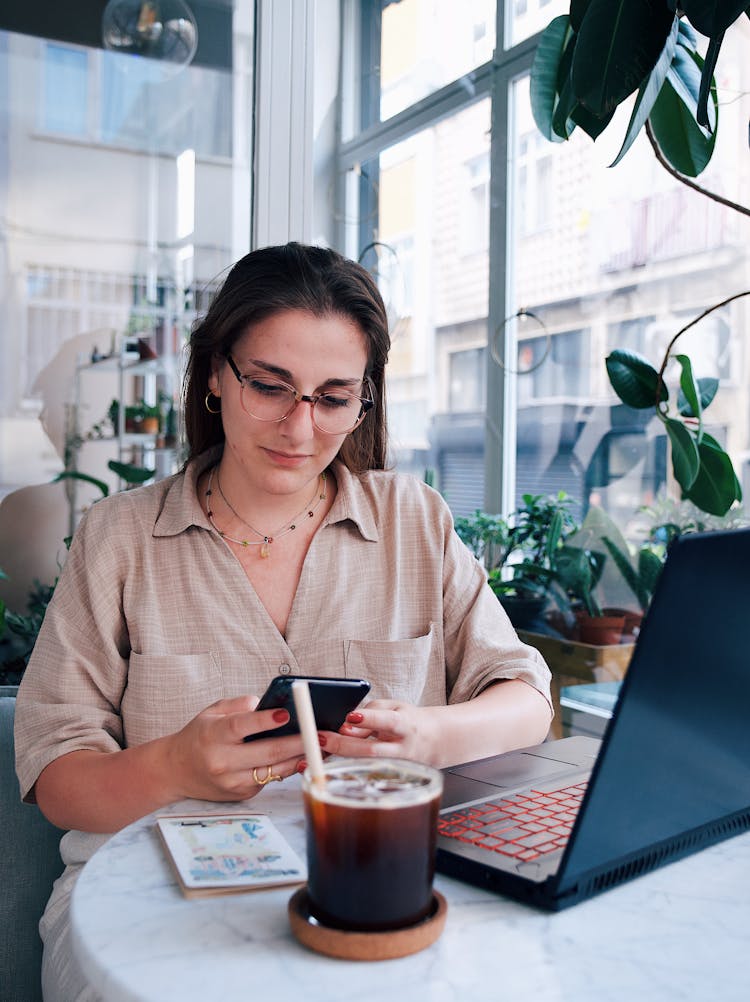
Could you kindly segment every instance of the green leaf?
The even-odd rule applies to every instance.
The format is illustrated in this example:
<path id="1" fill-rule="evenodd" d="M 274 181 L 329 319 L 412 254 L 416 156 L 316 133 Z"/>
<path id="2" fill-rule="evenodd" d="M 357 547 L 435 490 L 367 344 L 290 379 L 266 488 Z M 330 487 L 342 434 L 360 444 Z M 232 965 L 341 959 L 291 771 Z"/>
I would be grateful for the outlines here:
<path id="1" fill-rule="evenodd" d="M 551 141 L 560 141 L 561 137 L 555 132 L 552 125 L 554 113 L 558 102 L 558 73 L 567 45 L 576 42 L 566 14 L 553 19 L 540 36 L 530 75 L 530 97 L 532 114 L 537 127 L 544 137 Z"/>
<path id="2" fill-rule="evenodd" d="M 156 471 L 140 467 L 111 460 L 107 464 L 112 471 L 127 483 L 134 484 L 141 484 L 154 477 Z"/>
<path id="3" fill-rule="evenodd" d="M 98 488 L 105 498 L 109 493 L 109 487 L 105 482 L 86 474 L 80 473 L 76 471 L 63 471 L 51 482 L 56 482 L 67 479 L 79 480 L 90 483 Z"/>
<path id="4" fill-rule="evenodd" d="M 747 0 L 680 0 L 680 6 L 690 22 L 700 33 L 710 38 L 724 32 L 747 9 Z"/>
<path id="5" fill-rule="evenodd" d="M 668 39 L 675 16 L 661 0 L 591 0 L 582 19 L 571 70 L 573 89 L 580 102 L 596 115 L 603 115 L 613 110 L 630 94 L 636 90 L 652 71 Z"/>
<path id="6" fill-rule="evenodd" d="M 685 493 L 694 485 L 698 475 L 700 462 L 699 448 L 695 438 L 681 421 L 674 419 L 666 419 L 665 424 L 672 449 L 672 465 L 675 478 Z"/>
<path id="7" fill-rule="evenodd" d="M 565 140 L 569 139 L 575 128 L 575 123 L 570 116 L 577 104 L 569 79 L 567 79 L 561 88 L 558 101 L 552 119 L 552 130 L 559 139 Z"/>
<path id="8" fill-rule="evenodd" d="M 654 68 L 648 78 L 641 86 L 632 113 L 624 141 L 616 159 L 610 164 L 611 168 L 617 165 L 629 149 L 648 118 L 670 68 L 676 49 L 680 23 L 679 19 L 675 18 L 666 44 Z"/>
<path id="9" fill-rule="evenodd" d="M 663 380 L 659 386 L 659 378 L 656 370 L 647 359 L 637 353 L 616 348 L 606 359 L 606 366 L 609 380 L 615 392 L 622 402 L 635 409 L 643 409 L 657 406 L 657 386 L 659 404 L 668 400 L 668 392 Z"/>
<path id="10" fill-rule="evenodd" d="M 570 24 L 574 31 L 578 32 L 580 28 L 591 1 L 592 0 L 571 0 L 570 5 Z"/>
<path id="11" fill-rule="evenodd" d="M 639 551 L 638 558 L 638 575 L 643 589 L 649 596 L 653 594 L 655 588 L 663 567 L 663 559 L 652 550 L 645 546 Z"/>
<path id="12" fill-rule="evenodd" d="M 697 437 L 699 442 L 702 436 L 702 409 L 700 399 L 700 392 L 693 374 L 690 358 L 682 353 L 675 356 L 681 367 L 680 389 L 686 400 L 691 411 L 691 416 L 697 418 L 699 424 Z"/>
<path id="13" fill-rule="evenodd" d="M 701 410 L 704 411 L 710 404 L 713 400 L 718 390 L 719 384 L 719 379 L 712 377 L 702 377 L 697 380 L 697 386 Z M 681 416 L 688 417 L 695 417 L 696 415 L 681 390 L 678 396 L 678 410 Z"/>
<path id="14" fill-rule="evenodd" d="M 724 32 L 710 40 L 706 54 L 705 63 L 702 74 L 698 101 L 697 120 L 701 126 L 709 127 L 708 104 L 709 92 L 714 85 L 713 80 L 713 74 L 724 37 Z"/>
<path id="15" fill-rule="evenodd" d="M 700 466 L 698 475 L 690 488 L 683 491 L 683 496 L 694 503 L 701 510 L 713 515 L 722 516 L 728 512 L 734 501 L 742 501 L 742 491 L 729 457 L 716 440 L 705 433 L 699 448 Z"/>
<path id="16" fill-rule="evenodd" d="M 577 125 L 581 127 L 592 140 L 596 140 L 600 134 L 604 131 L 614 116 L 615 112 L 613 111 L 603 116 L 594 115 L 580 103 L 576 103 L 570 113 L 570 119 Z"/>
<path id="17" fill-rule="evenodd" d="M 668 75 L 651 112 L 650 119 L 655 138 L 664 156 L 677 171 L 689 177 L 695 177 L 704 170 L 711 158 L 715 144 L 715 133 L 706 135 L 689 108 L 680 97 L 674 87 L 672 78 Z"/>
<path id="18" fill-rule="evenodd" d="M 682 44 L 677 47 L 673 61 L 668 72 L 669 81 L 697 123 L 698 107 L 703 73 L 705 66 L 704 60 L 694 47 Z M 709 120 L 708 127 L 699 126 L 705 138 L 709 139 L 716 128 L 718 121 L 718 98 L 714 81 L 712 85 L 712 101 L 709 107 Z"/>

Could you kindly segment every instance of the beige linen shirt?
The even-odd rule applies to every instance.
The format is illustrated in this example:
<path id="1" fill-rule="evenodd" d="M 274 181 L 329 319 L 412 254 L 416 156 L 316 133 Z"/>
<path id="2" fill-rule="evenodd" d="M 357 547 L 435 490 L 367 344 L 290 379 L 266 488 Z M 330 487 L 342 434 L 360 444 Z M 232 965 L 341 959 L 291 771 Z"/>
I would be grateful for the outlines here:
<path id="1" fill-rule="evenodd" d="M 18 773 L 23 797 L 31 799 L 38 774 L 55 758 L 81 748 L 110 752 L 176 731 L 208 705 L 221 698 L 261 693 L 274 675 L 286 673 L 368 678 L 372 698 L 391 697 L 425 706 L 468 701 L 496 679 L 520 678 L 549 698 L 550 673 L 538 652 L 521 643 L 488 585 L 484 571 L 455 534 L 449 509 L 439 494 L 412 476 L 378 470 L 355 477 L 339 462 L 332 469 L 339 490 L 331 510 L 310 544 L 284 637 L 280 634 L 231 551 L 207 522 L 196 493 L 197 477 L 217 456 L 205 453 L 179 474 L 151 486 L 114 495 L 93 505 L 79 526 L 18 694 L 15 737 Z"/>

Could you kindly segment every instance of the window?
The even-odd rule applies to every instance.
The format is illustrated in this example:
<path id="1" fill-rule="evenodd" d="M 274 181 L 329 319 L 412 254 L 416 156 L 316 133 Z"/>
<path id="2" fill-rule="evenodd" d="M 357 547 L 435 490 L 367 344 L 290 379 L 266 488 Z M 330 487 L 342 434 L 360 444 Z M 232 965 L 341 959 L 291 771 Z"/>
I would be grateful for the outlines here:
<path id="1" fill-rule="evenodd" d="M 341 240 L 351 253 L 375 238 L 388 242 L 409 235 L 413 249 L 413 309 L 394 342 L 387 380 L 399 414 L 423 415 L 424 426 L 393 454 L 398 465 L 435 468 L 451 487 L 444 493 L 456 512 L 482 491 L 485 507 L 510 509 L 520 492 L 566 489 L 586 506 L 593 501 L 628 517 L 666 485 L 668 467 L 661 425 L 619 404 L 608 381 L 604 358 L 613 347 L 637 349 L 657 367 L 670 337 L 729 289 L 746 287 L 746 242 L 728 210 L 677 183 L 658 165 L 643 135 L 615 169 L 606 166 L 616 155 L 577 131 L 568 143 L 550 144 L 539 135 L 531 114 L 528 82 L 534 46 L 518 46 L 570 7 L 566 0 L 507 0 L 502 4 L 474 4 L 470 18 L 452 4 L 374 1 L 355 5 L 364 12 L 360 130 L 342 137 L 338 167 L 353 183 L 343 186 L 342 218 L 359 220 L 347 226 Z M 720 375 L 722 400 L 713 405 L 713 421 L 724 428 L 738 468 L 750 451 L 750 395 L 738 386 L 748 303 L 743 300 L 710 315 L 683 336 L 685 350 L 694 354 L 699 376 Z M 738 102 L 727 101 L 721 135 L 730 146 L 744 132 Z M 541 318 L 544 329 L 524 330 L 508 322 L 522 307 Z M 495 52 L 492 68 L 480 62 L 476 47 L 491 42 Z M 741 155 L 730 149 L 721 162 L 730 174 Z M 736 94 L 748 89 L 738 68 L 732 87 Z M 725 190 L 730 181 L 717 172 L 715 187 Z M 488 332 L 497 352 L 487 352 Z"/>

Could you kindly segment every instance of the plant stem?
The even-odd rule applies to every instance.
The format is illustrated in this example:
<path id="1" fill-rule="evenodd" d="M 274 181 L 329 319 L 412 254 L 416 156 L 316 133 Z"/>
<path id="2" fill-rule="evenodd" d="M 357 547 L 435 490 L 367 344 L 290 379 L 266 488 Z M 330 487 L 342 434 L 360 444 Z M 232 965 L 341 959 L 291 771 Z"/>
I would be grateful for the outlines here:
<path id="1" fill-rule="evenodd" d="M 646 123 L 646 133 L 657 160 L 669 174 L 686 186 L 714 201 L 743 214 L 750 216 L 750 208 L 737 203 L 702 187 L 685 175 L 676 170 L 665 158 L 655 137 L 649 119 Z"/>

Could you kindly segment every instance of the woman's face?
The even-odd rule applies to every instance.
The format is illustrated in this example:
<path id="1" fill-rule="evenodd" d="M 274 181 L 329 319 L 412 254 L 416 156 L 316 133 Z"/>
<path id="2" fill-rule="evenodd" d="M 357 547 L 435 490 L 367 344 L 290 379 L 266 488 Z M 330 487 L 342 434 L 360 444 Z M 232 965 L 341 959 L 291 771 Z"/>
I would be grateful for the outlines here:
<path id="1" fill-rule="evenodd" d="M 242 376 L 249 375 L 286 383 L 305 395 L 317 395 L 327 389 L 345 390 L 364 396 L 362 383 L 367 363 L 366 337 L 354 322 L 336 315 L 316 317 L 302 310 L 289 310 L 273 315 L 250 328 L 232 345 L 231 356 Z M 263 421 L 249 415 L 242 405 L 240 384 L 226 359 L 217 358 L 209 382 L 210 390 L 221 399 L 221 412 L 226 441 L 222 465 L 228 462 L 241 468 L 243 478 L 260 490 L 283 495 L 304 490 L 331 463 L 347 435 L 322 433 L 313 423 L 311 405 L 303 401 L 282 421 Z"/>

